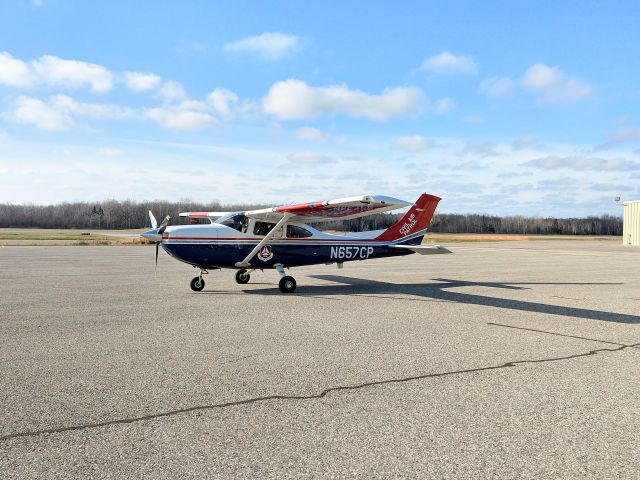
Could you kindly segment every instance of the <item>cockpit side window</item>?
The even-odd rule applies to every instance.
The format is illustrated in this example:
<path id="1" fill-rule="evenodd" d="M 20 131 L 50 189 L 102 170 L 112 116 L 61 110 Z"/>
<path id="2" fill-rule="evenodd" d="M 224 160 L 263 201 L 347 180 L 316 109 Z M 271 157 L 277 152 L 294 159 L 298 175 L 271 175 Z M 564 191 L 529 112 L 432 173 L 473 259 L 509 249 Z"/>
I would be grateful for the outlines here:
<path id="1" fill-rule="evenodd" d="M 264 222 L 256 221 L 255 223 L 254 230 L 254 234 L 257 235 L 261 236 L 265 236 L 274 228 L 276 224 Z"/>
<path id="2" fill-rule="evenodd" d="M 312 236 L 312 233 L 300 226 L 296 225 L 287 225 L 287 238 L 307 238 Z"/>
<path id="3" fill-rule="evenodd" d="M 247 217 L 243 214 L 238 214 L 224 220 L 219 223 L 243 233 L 246 233 L 248 225 L 248 221 Z"/>

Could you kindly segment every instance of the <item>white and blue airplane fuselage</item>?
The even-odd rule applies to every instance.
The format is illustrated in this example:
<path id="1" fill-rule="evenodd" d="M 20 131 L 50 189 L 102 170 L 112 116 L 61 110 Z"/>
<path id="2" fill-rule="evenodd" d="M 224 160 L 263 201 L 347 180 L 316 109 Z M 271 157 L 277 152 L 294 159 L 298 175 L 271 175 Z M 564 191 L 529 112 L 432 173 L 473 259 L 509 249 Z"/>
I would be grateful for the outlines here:
<path id="1" fill-rule="evenodd" d="M 413 254 L 449 253 L 446 249 L 436 246 L 421 246 L 423 238 L 438 202 L 439 197 L 423 194 L 402 218 L 388 229 L 339 235 L 322 232 L 311 226 L 299 221 L 306 217 L 331 219 L 349 215 L 353 218 L 383 208 L 388 210 L 402 201 L 388 197 L 372 196 L 361 197 L 368 200 L 357 205 L 353 198 L 339 200 L 334 203 L 322 202 L 246 212 L 219 214 L 203 212 L 180 214 L 192 218 L 208 218 L 212 223 L 195 225 L 167 226 L 168 217 L 158 229 L 152 216 L 153 229 L 141 235 L 154 241 L 175 259 L 200 269 L 200 275 L 192 280 L 191 288 L 199 292 L 204 285 L 201 274 L 213 269 L 235 269 L 237 283 L 247 283 L 252 270 L 276 269 L 281 275 L 280 289 L 287 293 L 295 290 L 295 279 L 284 274 L 284 269 L 307 265 L 336 263 L 340 266 L 345 262 Z"/>

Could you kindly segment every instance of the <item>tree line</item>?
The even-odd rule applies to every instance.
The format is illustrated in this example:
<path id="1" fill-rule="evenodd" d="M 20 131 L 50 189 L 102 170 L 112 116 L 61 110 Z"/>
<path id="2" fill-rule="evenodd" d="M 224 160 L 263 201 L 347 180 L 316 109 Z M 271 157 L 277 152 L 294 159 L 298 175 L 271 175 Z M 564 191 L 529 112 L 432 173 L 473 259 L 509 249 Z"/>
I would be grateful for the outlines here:
<path id="1" fill-rule="evenodd" d="M 171 216 L 171 224 L 186 223 L 186 219 L 179 217 L 179 212 L 194 211 L 241 211 L 265 207 L 267 205 L 251 204 L 222 205 L 216 202 L 200 203 L 187 200 L 172 202 L 158 200 L 145 202 L 108 200 L 100 202 L 68 202 L 51 205 L 28 205 L 0 204 L 0 227 L 33 228 L 121 229 L 136 229 L 150 226 L 148 211 L 152 211 L 159 222 L 167 215 Z M 445 233 L 468 233 L 582 235 L 622 235 L 622 219 L 616 216 L 606 215 L 581 218 L 550 218 L 517 216 L 498 216 L 474 214 L 435 214 L 430 227 L 430 231 Z M 390 214 L 382 213 L 345 221 L 331 221 L 315 225 L 323 230 L 355 231 L 374 230 L 387 228 L 401 218 L 402 214 Z"/>
<path id="2" fill-rule="evenodd" d="M 610 215 L 592 216 L 581 218 L 569 218 L 510 216 L 503 217 L 490 215 L 472 214 L 443 214 L 435 213 L 429 228 L 430 231 L 438 233 L 510 234 L 567 235 L 622 235 L 622 218 Z M 322 228 L 326 229 L 351 231 L 372 230 L 387 228 L 400 219 L 403 214 L 376 214 L 343 222 L 333 221 L 324 223 Z"/>

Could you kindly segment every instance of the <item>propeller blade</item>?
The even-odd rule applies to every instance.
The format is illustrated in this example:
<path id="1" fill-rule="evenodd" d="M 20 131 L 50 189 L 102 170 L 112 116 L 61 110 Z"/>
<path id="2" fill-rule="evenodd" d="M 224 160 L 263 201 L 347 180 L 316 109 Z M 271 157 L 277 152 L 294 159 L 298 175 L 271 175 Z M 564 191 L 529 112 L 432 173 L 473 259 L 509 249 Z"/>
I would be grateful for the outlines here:
<path id="1" fill-rule="evenodd" d="M 157 270 L 158 258 L 160 242 L 156 242 L 155 247 L 155 262 L 156 268 Z"/>
<path id="2" fill-rule="evenodd" d="M 162 234 L 165 230 L 168 225 L 170 218 L 170 217 L 171 216 L 167 215 L 160 225 L 160 227 L 158 230 L 158 234 Z"/>
<path id="3" fill-rule="evenodd" d="M 157 226 L 157 221 L 152 212 L 150 210 L 149 212 L 149 216 L 151 223 L 152 228 L 155 229 L 156 229 L 158 225 Z"/>

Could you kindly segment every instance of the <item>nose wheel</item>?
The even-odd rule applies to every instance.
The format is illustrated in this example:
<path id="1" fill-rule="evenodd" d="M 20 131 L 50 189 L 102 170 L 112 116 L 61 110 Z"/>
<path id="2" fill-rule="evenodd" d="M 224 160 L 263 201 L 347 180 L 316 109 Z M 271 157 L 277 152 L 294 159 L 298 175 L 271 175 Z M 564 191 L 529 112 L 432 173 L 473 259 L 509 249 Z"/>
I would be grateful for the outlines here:
<path id="1" fill-rule="evenodd" d="M 198 292 L 202 291 L 205 285 L 204 279 L 203 278 L 199 276 L 192 279 L 190 283 L 190 286 L 193 291 Z"/>
<path id="2" fill-rule="evenodd" d="M 203 274 L 208 274 L 208 271 L 205 269 L 200 269 L 200 272 L 198 276 L 193 278 L 190 283 L 190 287 L 194 292 L 198 292 L 202 291 L 205 285 L 205 282 L 203 278 Z"/>

